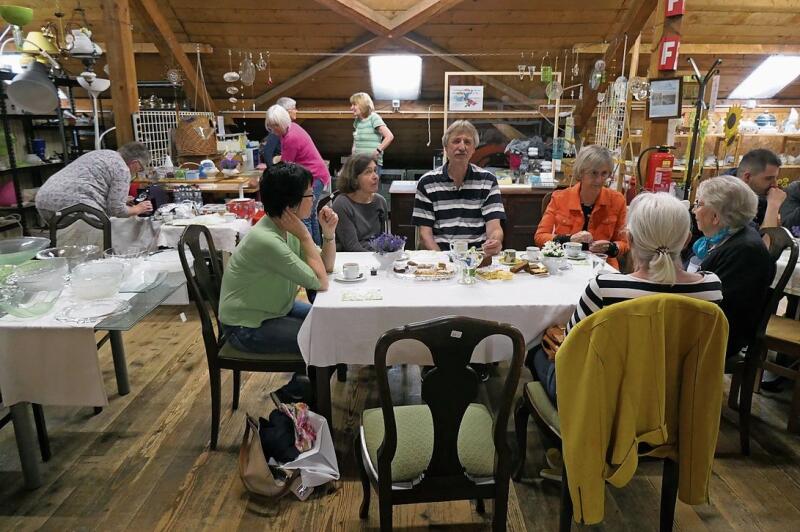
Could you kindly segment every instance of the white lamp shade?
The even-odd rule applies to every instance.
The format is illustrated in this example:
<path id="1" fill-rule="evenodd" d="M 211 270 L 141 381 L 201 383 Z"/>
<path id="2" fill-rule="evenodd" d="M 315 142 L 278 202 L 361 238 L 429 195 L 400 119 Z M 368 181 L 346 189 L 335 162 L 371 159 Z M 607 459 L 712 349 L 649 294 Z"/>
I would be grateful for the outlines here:
<path id="1" fill-rule="evenodd" d="M 36 114 L 47 114 L 53 112 L 60 103 L 57 89 L 48 76 L 48 68 L 40 62 L 32 62 L 27 69 L 14 77 L 7 89 L 8 97 L 12 103 L 26 111 Z"/>
<path id="2" fill-rule="evenodd" d="M 110 80 L 101 78 L 94 78 L 91 82 L 87 81 L 84 77 L 80 76 L 76 79 L 80 85 L 89 92 L 92 97 L 96 96 L 106 90 L 110 87 Z"/>

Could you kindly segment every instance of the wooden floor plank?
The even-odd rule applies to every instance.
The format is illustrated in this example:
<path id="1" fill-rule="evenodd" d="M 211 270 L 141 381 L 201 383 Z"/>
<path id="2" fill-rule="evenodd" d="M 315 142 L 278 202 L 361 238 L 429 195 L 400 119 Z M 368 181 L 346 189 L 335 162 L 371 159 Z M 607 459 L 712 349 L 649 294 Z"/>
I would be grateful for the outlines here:
<path id="1" fill-rule="evenodd" d="M 369 520 L 361 521 L 357 514 L 362 492 L 353 452 L 353 443 L 363 409 L 378 407 L 373 367 L 350 366 L 347 383 L 332 381 L 334 419 L 337 427 L 334 440 L 342 478 L 301 503 L 289 495 L 277 503 L 247 494 L 237 475 L 237 459 L 246 413 L 266 416 L 272 407 L 267 395 L 289 380 L 289 374 L 243 374 L 240 409 L 231 411 L 231 372 L 223 372 L 223 398 L 218 451 L 210 451 L 210 402 L 206 361 L 197 317 L 193 309 L 162 307 L 124 336 L 131 380 L 131 394 L 118 397 L 109 347 L 104 345 L 99 357 L 110 404 L 96 417 L 89 408 L 45 408 L 54 452 L 52 462 L 43 466 L 44 486 L 33 492 L 24 491 L 11 429 L 0 432 L 0 530 L 346 530 L 375 530 L 378 525 L 377 495 L 373 492 Z M 756 395 L 754 402 L 753 456 L 746 458 L 738 454 L 737 415 L 724 410 L 709 504 L 691 507 L 679 502 L 676 513 L 676 531 L 792 530 L 800 523 L 800 437 L 785 432 L 788 394 Z M 556 483 L 537 478 L 544 461 L 541 440 L 533 423 L 528 426 L 528 459 L 523 482 L 513 483 L 509 496 L 509 530 L 553 530 L 557 528 L 560 489 Z M 642 463 L 632 482 L 624 488 L 606 490 L 606 521 L 592 530 L 653 530 L 657 527 L 661 477 L 660 463 Z M 487 516 L 479 516 L 472 501 L 394 507 L 394 525 L 397 530 L 426 530 L 432 527 L 454 530 L 486 530 L 490 524 L 492 505 L 487 503 Z M 419 367 L 398 365 L 391 367 L 389 377 L 396 402 L 420 403 Z M 479 399 L 491 407 L 500 395 L 501 379 L 494 378 L 481 388 Z M 183 310 L 189 319 L 184 323 L 177 316 Z M 491 372 L 505 374 L 502 366 Z M 510 422 L 508 436 L 514 438 Z"/>

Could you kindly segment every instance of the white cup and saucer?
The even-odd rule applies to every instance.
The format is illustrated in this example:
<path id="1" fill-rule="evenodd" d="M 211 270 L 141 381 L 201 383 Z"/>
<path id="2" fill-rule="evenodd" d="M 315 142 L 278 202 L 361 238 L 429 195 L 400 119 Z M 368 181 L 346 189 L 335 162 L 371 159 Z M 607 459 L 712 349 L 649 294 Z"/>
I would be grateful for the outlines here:
<path id="1" fill-rule="evenodd" d="M 585 259 L 586 255 L 582 250 L 582 244 L 579 242 L 568 242 L 563 245 L 565 255 L 568 259 L 577 260 Z"/>
<path id="2" fill-rule="evenodd" d="M 360 271 L 359 263 L 349 262 L 342 265 L 342 272 L 333 276 L 334 280 L 343 283 L 351 283 L 363 281 L 366 277 L 363 272 Z"/>

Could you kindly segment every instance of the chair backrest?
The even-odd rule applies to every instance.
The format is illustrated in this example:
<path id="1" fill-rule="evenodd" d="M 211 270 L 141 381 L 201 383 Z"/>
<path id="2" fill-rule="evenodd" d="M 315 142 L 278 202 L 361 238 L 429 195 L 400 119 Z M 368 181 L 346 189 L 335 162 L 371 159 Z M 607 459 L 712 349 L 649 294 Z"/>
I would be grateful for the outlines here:
<path id="1" fill-rule="evenodd" d="M 548 191 L 543 197 L 541 203 L 541 215 L 544 216 L 544 214 L 551 200 L 552 196 L 552 191 Z"/>
<path id="2" fill-rule="evenodd" d="M 64 209 L 58 210 L 48 222 L 51 245 L 53 247 L 57 246 L 57 230 L 65 228 L 80 220 L 97 229 L 103 230 L 103 250 L 112 249 L 111 228 L 111 224 L 109 218 L 102 210 L 83 204 L 76 204 Z"/>
<path id="3" fill-rule="evenodd" d="M 470 483 L 458 458 L 457 441 L 462 419 L 469 404 L 477 397 L 479 377 L 468 364 L 475 348 L 482 340 L 493 335 L 505 336 L 511 339 L 513 346 L 513 356 L 494 421 L 493 438 L 498 460 L 496 472 L 505 471 L 510 465 L 511 451 L 506 438 L 507 424 L 525 353 L 524 339 L 520 331 L 512 325 L 466 317 L 448 316 L 412 324 L 390 330 L 383 334 L 376 345 L 375 364 L 385 430 L 383 443 L 378 452 L 378 478 L 390 479 L 391 463 L 397 447 L 397 433 L 387 373 L 386 356 L 391 345 L 399 340 L 414 339 L 425 345 L 431 352 L 435 367 L 425 376 L 422 386 L 422 399 L 429 406 L 433 419 L 434 449 L 422 483 L 432 478 L 452 477 L 454 485 L 460 482 Z"/>
<path id="4" fill-rule="evenodd" d="M 324 206 L 329 205 L 338 194 L 338 190 L 334 190 L 328 195 L 322 198 L 318 201 L 317 208 L 317 214 L 321 211 Z"/>
<path id="5" fill-rule="evenodd" d="M 765 240 L 771 259 L 776 263 L 785 251 L 789 249 L 789 256 L 787 264 L 779 278 L 768 289 L 764 304 L 765 304 L 756 332 L 756 339 L 763 338 L 770 318 L 776 311 L 780 301 L 784 296 L 784 290 L 794 272 L 798 257 L 798 244 L 789 231 L 783 227 L 761 228 L 760 233 Z"/>
<path id="6" fill-rule="evenodd" d="M 178 253 L 187 283 L 188 290 L 197 307 L 201 322 L 202 332 L 208 357 L 215 357 L 224 340 L 218 311 L 223 269 L 222 264 L 214 244 L 211 232 L 207 227 L 199 225 L 191 225 L 186 227 L 178 243 Z M 193 267 L 189 266 L 186 251 L 187 246 L 193 257 Z M 213 311 L 217 328 L 215 332 L 209 308 Z M 207 249 L 204 250 L 201 244 L 201 237 L 205 238 Z"/>

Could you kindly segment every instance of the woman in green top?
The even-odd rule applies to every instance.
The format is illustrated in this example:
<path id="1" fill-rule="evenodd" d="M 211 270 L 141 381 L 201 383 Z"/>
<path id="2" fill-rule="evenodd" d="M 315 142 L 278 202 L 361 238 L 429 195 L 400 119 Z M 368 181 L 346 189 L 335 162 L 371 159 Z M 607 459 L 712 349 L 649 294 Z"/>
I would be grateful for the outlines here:
<path id="1" fill-rule="evenodd" d="M 392 143 L 394 136 L 382 119 L 375 111 L 374 104 L 370 96 L 363 92 L 352 94 L 350 99 L 351 107 L 354 117 L 352 154 L 358 154 L 363 153 L 371 156 L 377 161 L 377 172 L 379 176 L 383 165 L 383 154 L 386 148 Z"/>
<path id="2" fill-rule="evenodd" d="M 251 230 L 235 250 L 223 275 L 220 299 L 220 317 L 227 341 L 235 348 L 243 351 L 259 353 L 300 353 L 297 338 L 298 331 L 311 306 L 295 300 L 299 285 L 310 290 L 325 291 L 328 287 L 328 273 L 333 270 L 335 258 L 335 231 L 338 220 L 336 213 L 327 206 L 320 211 L 319 218 L 323 240 L 321 253 L 313 241 L 310 233 L 302 220 L 308 217 L 313 206 L 312 174 L 301 165 L 280 163 L 265 171 L 261 181 L 260 190 L 266 214 Z"/>

